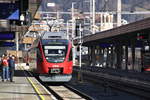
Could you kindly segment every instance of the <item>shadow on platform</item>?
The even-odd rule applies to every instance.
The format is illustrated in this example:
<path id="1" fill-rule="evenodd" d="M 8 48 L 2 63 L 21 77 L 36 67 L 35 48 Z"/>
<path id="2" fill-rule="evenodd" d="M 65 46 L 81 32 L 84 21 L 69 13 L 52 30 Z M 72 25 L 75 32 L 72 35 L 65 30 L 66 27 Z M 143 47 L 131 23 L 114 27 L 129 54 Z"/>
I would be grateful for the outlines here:
<path id="1" fill-rule="evenodd" d="M 19 77 L 25 77 L 25 72 L 22 70 L 16 70 L 15 69 L 14 76 Z"/>
<path id="2" fill-rule="evenodd" d="M 23 70 L 15 70 L 14 75 L 16 77 L 26 77 L 26 75 L 31 77 L 32 76 L 28 75 L 28 73 Z M 0 71 L 0 78 L 2 75 L 2 71 Z"/>

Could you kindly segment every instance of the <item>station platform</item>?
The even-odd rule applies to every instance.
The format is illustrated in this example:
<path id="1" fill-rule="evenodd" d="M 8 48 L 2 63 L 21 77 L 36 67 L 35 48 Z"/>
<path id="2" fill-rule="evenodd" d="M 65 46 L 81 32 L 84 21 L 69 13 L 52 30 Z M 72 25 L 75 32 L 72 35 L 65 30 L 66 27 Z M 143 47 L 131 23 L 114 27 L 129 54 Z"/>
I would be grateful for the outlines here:
<path id="1" fill-rule="evenodd" d="M 16 71 L 15 69 L 15 73 L 13 81 L 15 82 L 12 82 L 8 81 L 2 82 L 1 76 L 0 79 L 0 100 L 54 100 L 52 95 L 48 92 L 48 90 L 41 85 L 34 77 L 27 75 L 27 73 L 23 70 L 22 70 L 19 68 L 18 67 Z M 1 71 L 0 73 L 2 73 Z"/>
<path id="2" fill-rule="evenodd" d="M 139 72 L 123 70 L 119 69 L 105 68 L 98 67 L 92 66 L 82 66 L 81 68 L 78 66 L 74 66 L 74 73 L 78 75 L 80 71 L 81 74 L 82 72 L 82 76 L 83 80 L 86 80 L 94 82 L 101 84 L 105 87 L 109 88 L 110 87 L 124 91 L 126 91 L 130 93 L 140 95 L 142 97 L 147 98 L 149 98 L 145 100 L 150 100 L 149 99 L 150 97 L 149 92 L 150 94 L 150 78 L 149 76 L 150 72 Z M 146 99 L 142 99 L 144 100 Z"/>

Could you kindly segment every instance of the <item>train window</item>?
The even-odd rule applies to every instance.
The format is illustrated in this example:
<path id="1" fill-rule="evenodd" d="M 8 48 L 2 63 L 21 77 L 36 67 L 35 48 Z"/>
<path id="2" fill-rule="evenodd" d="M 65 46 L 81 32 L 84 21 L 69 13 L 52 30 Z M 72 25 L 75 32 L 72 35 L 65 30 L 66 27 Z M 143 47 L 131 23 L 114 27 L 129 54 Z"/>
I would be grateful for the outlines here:
<path id="1" fill-rule="evenodd" d="M 42 41 L 42 45 L 52 45 L 50 44 L 55 45 L 67 45 L 68 44 L 68 40 L 63 39 L 59 39 L 55 40 L 56 39 L 52 40 L 54 39 L 50 40 L 45 40 L 47 39 L 43 40 Z"/>
<path id="2" fill-rule="evenodd" d="M 43 47 L 45 56 L 47 61 L 50 62 L 55 63 L 59 63 L 64 61 L 65 59 L 67 48 L 65 45 L 57 45 L 59 46 L 53 45 L 55 46 L 45 46 Z"/>
<path id="3" fill-rule="evenodd" d="M 46 56 L 65 56 L 66 47 L 64 46 L 45 46 L 44 48 L 46 49 L 44 51 Z"/>

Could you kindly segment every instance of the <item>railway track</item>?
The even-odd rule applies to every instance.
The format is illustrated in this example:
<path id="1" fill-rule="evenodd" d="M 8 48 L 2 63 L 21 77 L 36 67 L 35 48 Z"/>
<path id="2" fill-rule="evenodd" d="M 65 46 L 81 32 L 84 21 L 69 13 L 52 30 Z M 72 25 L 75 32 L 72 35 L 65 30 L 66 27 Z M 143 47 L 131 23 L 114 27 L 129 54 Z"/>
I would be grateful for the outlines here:
<path id="1" fill-rule="evenodd" d="M 91 90 L 88 94 L 86 91 L 87 88 L 87 91 L 89 87 L 91 86 L 87 87 L 83 86 L 85 87 L 80 86 L 80 88 L 79 88 L 75 86 L 71 86 L 71 84 L 57 83 L 44 83 L 39 80 L 38 80 L 49 92 L 52 96 L 53 95 L 55 99 L 51 99 L 54 100 L 95 100 L 93 99 L 100 100 L 96 98 L 100 98 L 89 94 L 90 92 L 91 94 Z M 104 89 L 103 94 L 101 90 L 100 92 L 101 93 L 95 96 L 99 96 L 98 95 L 102 98 L 105 98 L 105 99 L 101 99 L 103 100 L 107 99 L 105 97 L 106 96 L 110 97 L 115 95 L 113 94 L 119 94 L 115 92 L 113 93 L 113 91 L 109 88 L 111 87 L 115 87 L 122 90 L 123 89 L 124 91 L 132 93 L 136 95 L 138 94 L 139 96 L 149 98 L 148 92 L 146 92 L 144 93 L 142 89 L 142 91 L 138 91 L 140 90 L 138 89 L 135 91 L 135 89 L 135 87 L 133 91 L 132 88 L 127 86 L 127 83 L 125 86 L 119 85 L 121 83 L 118 81 L 120 83 L 116 84 L 117 83 L 110 81 L 112 80 L 108 80 L 104 78 L 103 77 L 103 81 L 100 81 L 100 79 L 99 78 L 94 76 L 94 77 L 96 77 L 91 79 L 90 76 L 87 78 L 90 78 L 90 79 L 87 80 L 90 80 L 94 82 L 95 80 L 93 79 L 95 79 L 99 80 L 100 83 L 104 84 L 104 87 L 106 88 L 102 88 L 100 89 Z M 142 95 L 139 95 L 140 92 Z M 84 94 L 86 93 L 89 95 Z M 81 90 L 85 90 L 85 91 L 83 91 Z M 95 93 L 100 93 L 98 92 L 97 92 Z M 42 100 L 47 100 L 45 99 L 44 99 Z M 137 92 L 135 93 L 133 92 Z M 145 100 L 144 98 L 143 100 Z M 145 96 L 146 95 L 148 96 Z"/>
<path id="2" fill-rule="evenodd" d="M 95 82 L 102 85 L 107 89 L 108 88 L 112 88 L 119 89 L 119 90 L 127 92 L 132 94 L 137 95 L 144 98 L 149 100 L 150 96 L 149 94 L 150 92 L 150 87 L 149 82 L 144 82 L 144 81 L 142 82 L 135 79 L 131 79 L 123 77 L 117 76 L 119 77 L 115 77 L 112 75 L 106 74 L 93 72 L 89 71 L 86 71 L 82 70 L 82 75 L 83 75 L 85 80 Z M 79 71 L 78 69 L 77 72 Z"/>
<path id="3" fill-rule="evenodd" d="M 53 95 L 55 99 L 53 100 L 94 100 L 93 98 L 87 95 L 82 92 L 81 92 L 76 89 L 72 87 L 67 84 L 61 83 L 47 83 L 43 82 L 40 80 L 34 75 L 32 75 L 34 74 L 28 71 L 23 71 L 26 73 L 30 76 L 34 76 L 48 91 Z"/>
<path id="4" fill-rule="evenodd" d="M 49 83 L 43 82 L 37 78 L 37 79 L 49 92 L 53 95 L 54 95 L 55 98 L 59 100 L 95 100 L 93 98 L 78 90 L 72 87 L 66 83 L 67 84 L 63 83 Z M 31 76 L 31 73 L 30 74 Z"/>

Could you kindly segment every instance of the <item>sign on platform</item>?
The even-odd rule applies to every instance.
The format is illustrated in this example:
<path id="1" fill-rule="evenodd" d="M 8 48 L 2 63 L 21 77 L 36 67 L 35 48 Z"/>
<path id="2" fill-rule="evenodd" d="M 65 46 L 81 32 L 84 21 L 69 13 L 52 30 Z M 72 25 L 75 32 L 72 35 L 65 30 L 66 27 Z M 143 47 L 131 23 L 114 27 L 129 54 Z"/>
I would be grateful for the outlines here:
<path id="1" fill-rule="evenodd" d="M 32 44 L 33 42 L 36 38 L 30 37 L 24 37 L 22 43 L 28 44 Z"/>
<path id="2" fill-rule="evenodd" d="M 47 7 L 54 7 L 55 5 L 55 3 L 47 3 Z"/>
<path id="3" fill-rule="evenodd" d="M 0 40 L 11 40 L 15 39 L 15 32 L 0 32 Z"/>

